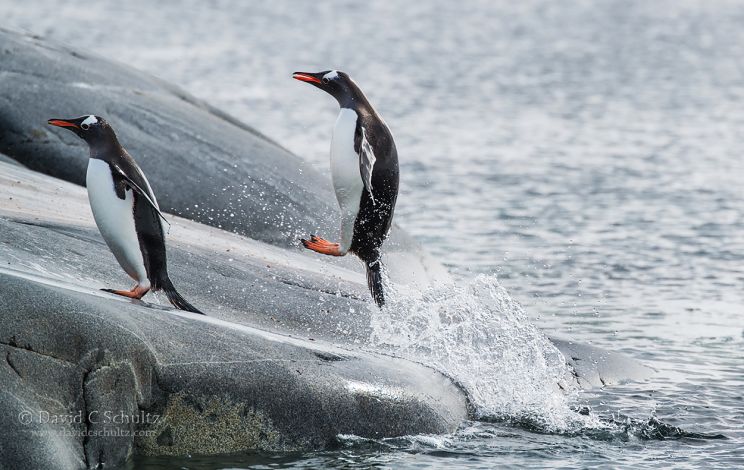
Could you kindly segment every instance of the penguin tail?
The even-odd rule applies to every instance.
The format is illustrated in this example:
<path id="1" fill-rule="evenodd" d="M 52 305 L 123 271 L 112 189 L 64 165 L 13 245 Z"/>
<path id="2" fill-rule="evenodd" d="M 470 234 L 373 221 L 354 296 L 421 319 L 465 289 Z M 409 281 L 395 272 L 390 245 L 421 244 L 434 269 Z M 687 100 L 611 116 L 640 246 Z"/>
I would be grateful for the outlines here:
<path id="1" fill-rule="evenodd" d="M 383 288 L 382 269 L 382 264 L 379 258 L 377 260 L 370 262 L 365 262 L 368 286 L 372 296 L 378 307 L 382 307 L 385 303 Z"/>
<path id="2" fill-rule="evenodd" d="M 204 315 L 206 315 L 199 310 L 182 297 L 176 290 L 170 279 L 167 277 L 160 283 L 160 287 L 163 291 L 172 305 L 176 308 L 182 310 Z"/>

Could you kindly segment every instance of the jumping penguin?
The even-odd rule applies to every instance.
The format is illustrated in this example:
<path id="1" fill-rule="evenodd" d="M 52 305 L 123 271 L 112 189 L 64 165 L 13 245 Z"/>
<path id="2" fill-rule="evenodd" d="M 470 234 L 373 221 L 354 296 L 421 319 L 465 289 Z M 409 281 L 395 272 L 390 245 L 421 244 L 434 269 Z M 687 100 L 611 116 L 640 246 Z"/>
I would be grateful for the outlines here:
<path id="1" fill-rule="evenodd" d="M 365 263 L 369 288 L 377 306 L 384 306 L 385 298 L 383 291 L 381 257 L 380 249 L 390 230 L 397 198 L 399 182 L 399 174 L 397 150 L 390 130 L 371 105 L 355 82 L 344 72 L 331 70 L 317 73 L 295 72 L 293 78 L 306 82 L 332 95 L 338 102 L 341 109 L 335 124 L 331 146 L 331 169 L 333 184 L 342 215 L 341 239 L 339 243 L 333 243 L 313 235 L 309 240 L 301 240 L 306 248 L 326 255 L 343 256 L 350 252 L 355 254 Z"/>
<path id="2" fill-rule="evenodd" d="M 144 174 L 135 161 L 120 144 L 112 127 L 101 117 L 90 115 L 72 119 L 50 119 L 48 124 L 72 131 L 89 145 L 90 155 L 87 171 L 86 183 L 91 208 L 99 231 L 124 271 L 138 283 L 131 291 L 106 289 L 102 290 L 134 299 L 140 299 L 151 290 L 163 290 L 171 304 L 178 309 L 203 314 L 180 295 L 173 285 L 167 273 L 164 223 L 168 223 L 160 210 L 152 190 Z"/>

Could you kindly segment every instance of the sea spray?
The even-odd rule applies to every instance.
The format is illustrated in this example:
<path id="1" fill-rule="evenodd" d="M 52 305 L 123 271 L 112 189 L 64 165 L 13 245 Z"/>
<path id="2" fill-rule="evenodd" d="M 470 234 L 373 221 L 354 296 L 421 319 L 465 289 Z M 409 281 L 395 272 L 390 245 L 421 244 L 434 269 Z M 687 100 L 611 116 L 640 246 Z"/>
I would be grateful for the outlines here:
<path id="1" fill-rule="evenodd" d="M 428 365 L 447 375 L 464 387 L 475 409 L 476 419 L 488 419 L 526 421 L 544 431 L 566 431 L 587 420 L 570 407 L 572 384 L 566 382 L 570 372 L 562 354 L 531 322 L 519 304 L 511 298 L 494 276 L 481 275 L 465 284 L 441 286 L 421 292 L 392 291 L 388 303 L 382 310 L 372 307 L 370 345 L 386 352 Z"/>

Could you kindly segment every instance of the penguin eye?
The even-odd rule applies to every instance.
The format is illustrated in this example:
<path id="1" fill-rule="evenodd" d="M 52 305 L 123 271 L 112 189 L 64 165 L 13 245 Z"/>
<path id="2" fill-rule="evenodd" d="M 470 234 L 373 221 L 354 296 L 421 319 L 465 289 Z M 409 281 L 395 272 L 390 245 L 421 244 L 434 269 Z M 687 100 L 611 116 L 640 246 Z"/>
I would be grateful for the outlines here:
<path id="1" fill-rule="evenodd" d="M 325 84 L 327 84 L 331 81 L 327 78 L 323 77 L 322 80 L 322 82 Z"/>
<path id="2" fill-rule="evenodd" d="M 84 124 L 80 124 L 82 125 L 80 126 L 82 130 L 88 130 L 90 128 L 89 124 L 85 123 L 82 123 Z"/>

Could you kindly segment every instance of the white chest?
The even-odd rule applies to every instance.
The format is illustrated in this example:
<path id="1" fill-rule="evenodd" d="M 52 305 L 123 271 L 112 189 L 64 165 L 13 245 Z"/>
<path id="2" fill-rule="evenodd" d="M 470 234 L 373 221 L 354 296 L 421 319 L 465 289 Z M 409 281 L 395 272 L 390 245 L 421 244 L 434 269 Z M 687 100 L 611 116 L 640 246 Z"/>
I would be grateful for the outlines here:
<path id="1" fill-rule="evenodd" d="M 146 274 L 134 222 L 133 209 L 133 194 L 131 190 L 125 191 L 126 199 L 120 199 L 116 194 L 114 183 L 109 165 L 102 160 L 90 158 L 88 166 L 86 179 L 89 201 L 93 215 L 100 232 L 109 247 L 124 270 L 135 279 L 146 278 Z"/>
<path id="2" fill-rule="evenodd" d="M 333 133 L 331 148 L 331 171 L 334 188 L 338 202 L 343 212 L 348 216 L 357 214 L 363 187 L 359 164 L 359 157 L 354 150 L 354 137 L 358 115 L 352 109 L 342 108 L 337 118 Z"/>

